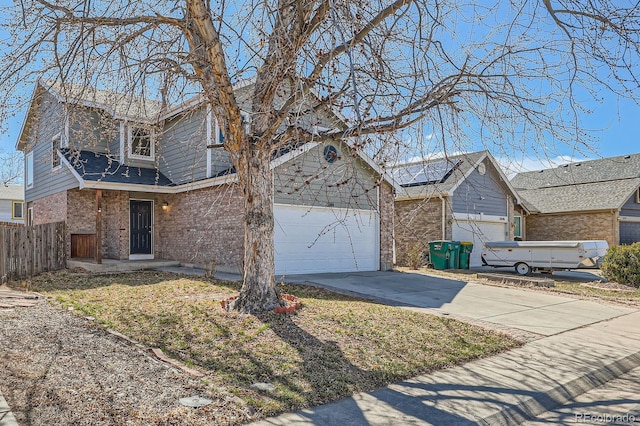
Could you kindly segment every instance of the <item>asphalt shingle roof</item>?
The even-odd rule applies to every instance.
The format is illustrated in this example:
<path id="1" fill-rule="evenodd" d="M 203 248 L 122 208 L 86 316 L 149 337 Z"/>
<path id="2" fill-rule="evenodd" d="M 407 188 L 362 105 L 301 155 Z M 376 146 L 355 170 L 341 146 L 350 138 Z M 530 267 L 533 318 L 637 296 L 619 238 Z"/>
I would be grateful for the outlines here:
<path id="1" fill-rule="evenodd" d="M 88 103 L 96 107 L 106 110 L 119 117 L 127 117 L 133 119 L 140 119 L 153 122 L 157 120 L 163 110 L 163 106 L 162 102 L 156 101 L 121 93 L 68 83 L 64 83 L 48 81 L 44 81 L 44 83 L 60 97 L 68 102 L 77 103 Z M 171 109 L 171 105 L 166 105 L 164 109 Z"/>
<path id="2" fill-rule="evenodd" d="M 531 209 L 540 213 L 558 213 L 575 211 L 608 210 L 619 209 L 629 197 L 640 185 L 640 178 L 611 181 L 541 188 L 530 190 L 518 190 L 519 195 L 526 201 L 526 205 Z"/>
<path id="3" fill-rule="evenodd" d="M 640 177 L 640 153 L 631 155 L 614 157 L 588 161 L 576 162 L 550 169 L 517 174 L 510 182 L 517 189 L 535 189 L 540 188 L 609 181 L 636 178 Z"/>
<path id="4" fill-rule="evenodd" d="M 425 161 L 409 163 L 412 165 L 422 164 L 427 170 L 430 164 L 443 161 L 445 159 L 454 163 L 460 160 L 457 166 L 447 178 L 442 182 L 407 187 L 403 187 L 398 191 L 397 196 L 415 198 L 428 197 L 449 192 L 458 186 L 459 181 L 464 178 L 469 171 L 483 156 L 487 155 L 486 151 L 468 153 L 448 156 L 445 158 L 436 158 Z M 409 164 L 404 164 L 397 167 L 405 167 Z M 393 168 L 390 173 L 393 174 Z"/>
<path id="5" fill-rule="evenodd" d="M 560 213 L 576 211 L 587 211 L 619 209 L 640 185 L 640 154 L 634 154 L 596 160 L 572 163 L 554 168 L 531 172 L 521 173 L 515 176 L 511 182 L 518 191 L 528 209 L 541 213 Z"/>
<path id="6" fill-rule="evenodd" d="M 121 164 L 110 155 L 85 151 L 64 150 L 63 153 L 68 162 L 83 179 L 88 181 L 145 185 L 168 186 L 174 185 L 172 181 L 155 168 L 147 168 L 127 166 Z"/>

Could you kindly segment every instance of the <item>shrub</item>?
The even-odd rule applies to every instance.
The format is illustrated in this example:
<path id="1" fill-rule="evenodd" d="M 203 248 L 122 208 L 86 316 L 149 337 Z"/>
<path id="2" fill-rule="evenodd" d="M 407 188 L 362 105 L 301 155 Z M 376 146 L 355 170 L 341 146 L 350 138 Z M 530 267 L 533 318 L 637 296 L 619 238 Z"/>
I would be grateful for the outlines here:
<path id="1" fill-rule="evenodd" d="M 421 243 L 415 243 L 411 245 L 408 251 L 408 264 L 410 268 L 414 269 L 418 269 L 425 264 L 426 251 L 425 248 Z"/>
<path id="2" fill-rule="evenodd" d="M 608 280 L 617 282 L 623 284 L 631 285 L 640 289 L 640 241 L 631 245 L 613 246 L 609 248 L 602 262 L 601 267 L 603 274 Z"/>

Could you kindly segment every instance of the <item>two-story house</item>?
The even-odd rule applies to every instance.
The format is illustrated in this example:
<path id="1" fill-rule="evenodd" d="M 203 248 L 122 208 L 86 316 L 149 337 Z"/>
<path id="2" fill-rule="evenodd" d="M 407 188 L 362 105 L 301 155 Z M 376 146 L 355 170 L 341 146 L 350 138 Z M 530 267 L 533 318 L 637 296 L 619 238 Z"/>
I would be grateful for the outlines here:
<path id="1" fill-rule="evenodd" d="M 25 201 L 35 224 L 59 221 L 67 222 L 67 255 L 72 258 L 94 257 L 96 246 L 107 259 L 168 259 L 199 266 L 214 260 L 219 271 L 238 271 L 242 269 L 244 227 L 243 200 L 229 156 L 222 146 L 225 137 L 202 96 L 173 108 L 145 99 L 90 88 L 40 81 L 36 86 L 17 145 L 25 155 Z M 275 237 L 275 262 L 277 274 L 389 269 L 392 264 L 393 187 L 378 167 L 362 153 L 352 150 L 347 141 L 329 143 L 310 140 L 292 144 L 273 153 Z M 321 108 L 305 116 L 306 125 L 338 129 L 344 123 L 331 110 Z M 243 110 L 251 114 L 249 98 L 251 82 L 235 87 Z"/>

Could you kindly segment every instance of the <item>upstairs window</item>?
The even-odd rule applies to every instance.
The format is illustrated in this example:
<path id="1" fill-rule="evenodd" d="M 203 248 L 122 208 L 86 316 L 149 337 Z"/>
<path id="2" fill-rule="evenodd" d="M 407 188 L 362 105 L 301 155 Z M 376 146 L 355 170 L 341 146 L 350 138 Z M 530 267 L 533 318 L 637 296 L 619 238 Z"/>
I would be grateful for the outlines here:
<path id="1" fill-rule="evenodd" d="M 129 151 L 128 153 L 130 158 L 149 160 L 154 160 L 154 154 L 155 136 L 152 129 L 144 127 L 136 127 L 130 126 L 128 129 L 128 143 Z"/>
<path id="2" fill-rule="evenodd" d="M 224 142 L 224 135 L 222 129 L 219 125 L 217 119 L 213 115 L 212 111 L 210 109 L 207 114 L 207 147 L 210 148 L 220 147 Z"/>
<path id="3" fill-rule="evenodd" d="M 21 201 L 12 201 L 12 219 L 16 220 L 19 219 L 24 219 L 24 203 Z"/>
<path id="4" fill-rule="evenodd" d="M 30 152 L 26 155 L 25 160 L 25 178 L 26 188 L 32 188 L 34 183 L 34 175 L 33 168 L 34 164 L 33 159 L 33 152 Z"/>

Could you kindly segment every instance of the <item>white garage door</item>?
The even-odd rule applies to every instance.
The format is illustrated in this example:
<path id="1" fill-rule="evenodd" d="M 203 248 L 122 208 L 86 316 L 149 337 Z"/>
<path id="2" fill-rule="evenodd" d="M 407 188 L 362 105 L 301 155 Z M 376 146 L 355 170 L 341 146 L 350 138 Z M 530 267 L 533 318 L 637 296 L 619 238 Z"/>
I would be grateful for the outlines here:
<path id="1" fill-rule="evenodd" d="M 290 274 L 332 272 L 370 271 L 379 270 L 379 222 L 377 211 L 349 210 L 334 208 L 323 208 L 286 205 L 274 205 L 275 229 L 275 269 L 277 275 Z"/>
<path id="2" fill-rule="evenodd" d="M 507 239 L 506 230 L 506 223 L 501 222 L 467 221 L 459 220 L 453 221 L 452 233 L 454 241 L 466 241 L 473 242 L 474 246 L 471 254 L 470 263 L 470 267 L 482 266 L 481 253 L 484 247 L 484 242 L 489 241 L 503 241 Z"/>

